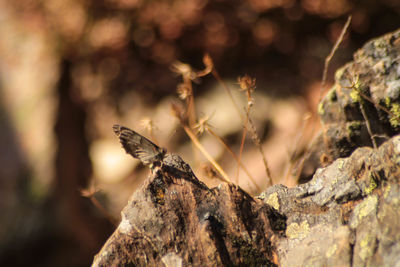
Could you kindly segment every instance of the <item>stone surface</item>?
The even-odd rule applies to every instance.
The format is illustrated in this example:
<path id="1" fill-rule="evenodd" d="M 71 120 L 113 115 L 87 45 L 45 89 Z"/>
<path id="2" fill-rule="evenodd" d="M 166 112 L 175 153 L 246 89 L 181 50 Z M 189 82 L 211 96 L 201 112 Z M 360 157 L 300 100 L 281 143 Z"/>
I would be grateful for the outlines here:
<path id="1" fill-rule="evenodd" d="M 359 50 L 355 53 L 353 61 L 336 71 L 335 84 L 320 104 L 318 111 L 324 128 L 324 140 L 327 152 L 333 159 L 348 156 L 358 147 L 365 146 L 373 146 L 372 139 L 378 145 L 399 132 L 400 128 L 400 29 L 384 36 L 368 42 Z M 367 128 L 369 122 L 370 134 Z"/>
<path id="2" fill-rule="evenodd" d="M 287 218 L 286 236 L 280 239 L 276 248 L 281 266 L 366 266 L 396 266 L 391 264 L 400 262 L 399 244 L 400 240 L 400 206 L 400 193 L 399 189 L 400 171 L 400 136 L 396 136 L 376 149 L 364 147 L 356 149 L 350 157 L 337 159 L 330 166 L 318 170 L 310 182 L 290 189 L 280 185 L 273 186 L 259 196 L 265 203 L 271 205 Z"/>
<path id="3" fill-rule="evenodd" d="M 335 78 L 335 83 L 318 106 L 318 111 L 322 124 L 322 132 L 314 142 L 307 156 L 299 177 L 299 183 L 307 182 L 312 177 L 311 173 L 319 167 L 325 166 L 340 157 L 347 157 L 358 147 L 367 146 L 371 147 L 378 146 L 391 137 L 400 133 L 400 29 L 394 32 L 368 42 L 354 54 L 354 60 L 336 71 Z"/>

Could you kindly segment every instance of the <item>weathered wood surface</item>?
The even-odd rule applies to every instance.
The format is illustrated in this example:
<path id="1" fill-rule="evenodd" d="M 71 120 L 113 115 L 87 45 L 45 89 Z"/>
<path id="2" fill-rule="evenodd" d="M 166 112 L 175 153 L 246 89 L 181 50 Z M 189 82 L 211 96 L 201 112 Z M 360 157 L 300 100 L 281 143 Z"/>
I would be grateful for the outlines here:
<path id="1" fill-rule="evenodd" d="M 94 266 L 126 265 L 125 264 L 162 266 L 161 262 L 168 266 L 186 266 L 190 265 L 199 266 L 206 264 L 223 265 L 231 266 L 243 264 L 256 266 L 273 266 L 276 259 L 272 236 L 282 234 L 285 227 L 285 218 L 268 205 L 263 203 L 260 199 L 254 199 L 239 188 L 233 185 L 223 184 L 215 188 L 210 189 L 190 173 L 186 173 L 170 167 L 166 167 L 154 171 L 140 190 L 136 191 L 122 213 L 122 221 L 118 228 L 95 259 Z"/>

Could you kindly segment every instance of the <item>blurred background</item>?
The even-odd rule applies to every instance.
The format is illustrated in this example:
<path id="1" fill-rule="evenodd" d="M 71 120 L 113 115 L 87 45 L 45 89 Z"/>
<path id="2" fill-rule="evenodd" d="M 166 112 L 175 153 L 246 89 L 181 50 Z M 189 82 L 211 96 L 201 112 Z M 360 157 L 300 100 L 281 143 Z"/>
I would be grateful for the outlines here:
<path id="1" fill-rule="evenodd" d="M 352 54 L 368 40 L 394 30 L 400 26 L 400 2 L 395 0 L 334 1 L 320 0 L 169 0 L 102 0 L 98 1 L 62 0 L 35 1 L 31 0 L 0 1 L 0 143 L 3 150 L 0 156 L 0 266 L 88 266 L 120 219 L 120 212 L 130 196 L 148 175 L 149 170 L 124 152 L 112 130 L 112 125 L 118 123 L 133 129 L 172 152 L 180 154 L 192 167 L 197 176 L 211 187 L 221 182 L 210 174 L 208 163 L 195 149 L 176 119 L 170 114 L 170 104 L 180 102 L 177 88 L 183 79 L 171 70 L 171 65 L 178 60 L 198 70 L 204 69 L 202 58 L 208 52 L 222 80 L 227 84 L 240 107 L 244 109 L 247 101 L 244 93 L 239 91 L 238 77 L 247 74 L 256 79 L 257 88 L 254 93 L 254 105 L 251 110 L 251 116 L 258 133 L 275 182 L 293 186 L 298 182 L 290 169 L 293 153 L 303 150 L 311 141 L 318 119 L 314 116 L 319 98 L 324 61 L 338 37 L 348 16 L 352 14 L 352 22 L 329 67 L 327 88 L 333 83 L 334 70 L 352 59 Z M 193 82 L 193 94 L 198 118 L 207 117 L 214 132 L 224 139 L 234 152 L 238 154 L 243 132 L 242 122 L 221 83 L 213 75 L 209 74 Z M 236 162 L 215 137 L 203 133 L 199 138 L 206 149 L 221 165 L 231 178 L 251 194 L 255 195 L 268 186 L 262 157 L 248 134 L 244 146 L 242 161 L 254 178 L 254 182 L 241 172 L 236 178 Z"/>

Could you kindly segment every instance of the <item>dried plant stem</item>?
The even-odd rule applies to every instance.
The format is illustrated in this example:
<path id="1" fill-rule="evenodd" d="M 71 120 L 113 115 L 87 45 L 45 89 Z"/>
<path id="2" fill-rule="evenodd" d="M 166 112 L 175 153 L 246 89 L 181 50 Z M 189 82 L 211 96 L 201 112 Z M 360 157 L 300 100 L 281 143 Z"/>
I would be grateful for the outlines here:
<path id="1" fill-rule="evenodd" d="M 285 178 L 285 184 L 288 184 L 291 171 L 293 170 L 295 163 L 295 159 L 297 155 L 299 152 L 300 141 L 304 138 L 306 126 L 306 122 L 311 118 L 311 114 L 310 114 L 302 120 L 301 129 L 298 133 L 295 138 L 294 145 L 294 150 L 291 152 L 289 152 L 289 162 L 288 166 L 285 171 L 284 180 Z"/>
<path id="2" fill-rule="evenodd" d="M 352 16 L 350 15 L 347 20 L 342 30 L 340 35 L 332 49 L 329 55 L 326 57 L 324 67 L 321 85 L 320 93 L 318 102 L 320 102 L 322 99 L 323 94 L 327 76 L 329 65 L 333 57 L 339 46 L 343 40 L 343 38 L 351 22 Z"/>
<path id="3" fill-rule="evenodd" d="M 370 123 L 367 116 L 363 103 L 363 101 L 360 101 L 360 109 L 366 124 L 366 127 L 369 134 L 374 148 L 375 148 L 376 150 L 377 146 L 374 135 L 373 135 Z"/>
<path id="4" fill-rule="evenodd" d="M 188 95 L 186 99 L 186 105 L 188 124 L 191 130 L 192 129 L 193 129 L 196 122 L 196 115 L 194 99 L 193 88 L 191 79 L 187 77 L 184 78 L 184 83 L 187 87 L 189 92 L 188 91 Z M 192 144 L 192 145 L 194 160 L 195 165 L 197 165 L 198 161 L 198 156 L 195 149 L 194 148 L 195 144 Z"/>
<path id="5" fill-rule="evenodd" d="M 294 178 L 295 181 L 298 181 L 305 163 L 305 161 L 309 156 L 311 153 L 311 148 L 314 144 L 314 140 L 313 142 L 310 142 L 308 146 L 306 147 L 305 152 L 303 156 L 300 160 L 298 164 L 299 167 L 297 168 L 299 169 L 296 174 Z M 317 139 L 313 139 L 315 140 Z"/>
<path id="6" fill-rule="evenodd" d="M 353 86 L 352 88 L 357 90 L 362 99 L 366 100 L 372 104 L 377 108 L 385 112 L 389 115 L 391 116 L 395 116 L 395 114 L 386 108 L 379 104 L 374 102 L 372 99 L 363 93 L 362 93 L 360 89 L 357 89 Z M 365 110 L 361 102 L 360 104 L 360 108 L 363 116 L 366 121 L 367 130 L 369 133 L 371 137 L 374 148 L 376 148 L 375 138 L 387 138 L 387 136 L 378 135 L 376 134 L 372 134 L 372 133 L 369 121 L 367 119 Z"/>
<path id="7" fill-rule="evenodd" d="M 378 134 L 373 134 L 372 131 L 370 123 L 367 116 L 367 113 L 364 107 L 364 100 L 368 101 L 369 102 L 375 106 L 376 108 L 381 110 L 385 112 L 389 115 L 391 116 L 395 116 L 394 113 L 389 110 L 378 103 L 375 103 L 372 98 L 363 93 L 360 88 L 356 85 L 358 83 L 359 78 L 358 75 L 356 79 L 357 81 L 351 83 L 353 84 L 349 87 L 344 87 L 346 88 L 350 88 L 357 91 L 357 92 L 360 96 L 360 109 L 364 119 L 366 123 L 367 130 L 369 134 L 374 148 L 378 148 L 376 143 L 375 138 L 387 138 L 386 136 L 376 135 Z"/>
<path id="8" fill-rule="evenodd" d="M 118 225 L 118 221 L 104 208 L 94 195 L 90 196 L 89 197 L 90 200 L 93 204 L 113 225 L 116 226 Z"/>
<path id="9" fill-rule="evenodd" d="M 259 192 L 260 191 L 262 190 L 255 181 L 245 166 L 240 162 L 238 158 L 235 154 L 230 148 L 223 140 L 220 136 L 218 136 L 215 132 L 208 128 L 207 127 L 207 131 L 217 139 L 226 149 L 232 156 L 247 175 L 248 177 L 253 183 Z"/>
<path id="10" fill-rule="evenodd" d="M 188 114 L 188 119 L 189 125 L 193 130 L 193 127 L 196 121 L 196 116 L 193 91 L 192 83 L 190 79 L 185 79 L 184 83 L 188 86 L 190 92 L 186 102 L 187 106 Z"/>
<path id="11" fill-rule="evenodd" d="M 323 72 L 321 83 L 320 92 L 318 102 L 319 104 L 322 100 L 322 99 L 326 82 L 328 69 L 331 61 L 339 46 L 343 40 L 344 36 L 346 33 L 350 25 L 352 19 L 352 15 L 349 15 L 345 24 L 342 29 L 341 33 L 336 41 L 329 54 L 325 59 L 324 67 Z M 305 160 L 306 158 L 310 153 L 311 146 L 307 146 L 304 155 L 300 161 L 299 168 L 297 172 L 296 177 L 299 177 L 304 165 Z M 314 123 L 312 128 L 311 133 L 315 133 L 316 123 Z M 323 124 L 322 127 L 324 127 Z"/>
<path id="12" fill-rule="evenodd" d="M 269 186 L 273 185 L 273 181 L 272 177 L 268 164 L 265 154 L 262 148 L 260 139 L 259 138 L 255 127 L 251 119 L 247 113 L 247 115 L 249 124 L 252 135 L 252 139 L 255 144 L 257 147 L 262 157 L 266 172 L 267 176 L 267 185 Z"/>
<path id="13" fill-rule="evenodd" d="M 374 102 L 372 99 L 363 93 L 362 93 L 360 89 L 355 88 L 354 86 L 350 87 L 354 89 L 359 93 L 361 97 L 369 102 L 379 109 L 380 109 L 388 114 L 392 116 L 395 116 L 395 114 L 386 108 L 379 104 Z"/>
<path id="14" fill-rule="evenodd" d="M 219 74 L 215 68 L 214 67 L 211 73 L 215 78 L 222 86 L 225 90 L 230 98 L 233 104 L 236 111 L 241 119 L 242 122 L 244 126 L 242 138 L 239 153 L 238 159 L 237 161 L 238 163 L 236 175 L 236 182 L 239 183 L 239 174 L 241 163 L 242 152 L 244 147 L 244 144 L 247 133 L 247 126 L 248 118 L 244 118 L 244 117 L 239 108 L 239 107 L 234 99 L 230 89 L 227 85 L 221 78 Z M 248 106 L 248 109 L 247 113 L 249 112 L 250 106 Z"/>
<path id="15" fill-rule="evenodd" d="M 239 177 L 240 165 L 242 164 L 241 161 L 242 153 L 244 146 L 244 144 L 247 133 L 246 127 L 243 128 L 243 133 L 240 147 L 238 159 L 238 163 L 236 175 L 236 182 L 239 183 Z"/>
<path id="16" fill-rule="evenodd" d="M 250 110 L 250 106 L 248 104 L 246 112 L 246 118 L 243 124 L 243 132 L 240 146 L 238 159 L 238 163 L 236 175 L 236 182 L 239 183 L 239 174 L 241 161 L 242 153 L 244 148 L 244 144 L 247 133 L 247 126 L 249 119 L 248 115 Z"/>
<path id="17" fill-rule="evenodd" d="M 96 193 L 99 192 L 99 191 L 94 184 L 93 180 L 92 183 L 88 188 L 79 190 L 81 196 L 89 199 L 92 203 L 112 224 L 116 226 L 118 225 L 118 221 L 107 211 L 97 199 L 95 196 Z"/>
<path id="18" fill-rule="evenodd" d="M 189 137 L 193 143 L 200 151 L 205 156 L 221 175 L 224 181 L 228 183 L 232 183 L 228 176 L 225 172 L 221 167 L 212 157 L 205 149 L 201 144 L 197 137 L 196 136 L 188 126 L 182 124 L 182 126 Z"/>
<path id="19" fill-rule="evenodd" d="M 214 67 L 211 73 L 215 78 L 222 86 L 225 90 L 230 98 L 234 106 L 236 111 L 240 117 L 242 121 L 244 121 L 243 116 L 239 108 L 239 107 L 234 99 L 230 89 L 227 85 L 221 78 L 219 74 L 216 70 Z"/>

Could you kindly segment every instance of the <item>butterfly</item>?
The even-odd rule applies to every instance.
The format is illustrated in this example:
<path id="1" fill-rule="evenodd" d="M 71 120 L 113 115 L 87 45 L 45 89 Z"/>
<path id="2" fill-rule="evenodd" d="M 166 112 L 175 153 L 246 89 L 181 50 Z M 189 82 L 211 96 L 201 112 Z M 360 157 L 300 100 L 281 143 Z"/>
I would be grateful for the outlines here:
<path id="1" fill-rule="evenodd" d="M 143 164 L 147 165 L 155 163 L 162 163 L 167 150 L 159 147 L 149 140 L 136 132 L 126 127 L 119 125 L 114 125 L 113 128 L 114 133 L 118 136 L 121 144 L 124 149 L 127 153 L 140 160 Z"/>

